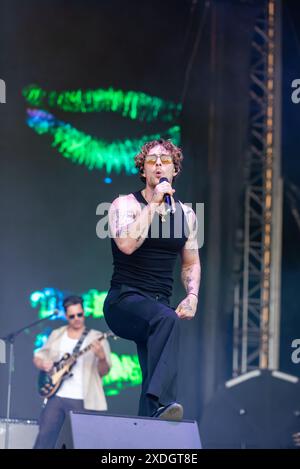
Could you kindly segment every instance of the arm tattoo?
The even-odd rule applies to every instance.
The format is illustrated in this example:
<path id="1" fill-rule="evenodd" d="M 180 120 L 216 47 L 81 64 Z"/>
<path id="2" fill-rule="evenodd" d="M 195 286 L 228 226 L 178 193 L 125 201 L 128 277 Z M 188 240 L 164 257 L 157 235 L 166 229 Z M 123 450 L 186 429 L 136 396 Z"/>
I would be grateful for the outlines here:
<path id="1" fill-rule="evenodd" d="M 187 267 L 183 267 L 182 270 L 182 280 L 187 293 L 188 293 L 192 292 L 196 294 L 198 293 L 199 285 L 199 277 L 198 273 L 199 267 L 196 263 L 195 265 L 191 265 Z"/>
<path id="2" fill-rule="evenodd" d="M 120 210 L 121 209 L 116 209 L 114 213 L 115 221 L 115 227 L 116 237 L 122 237 L 122 236 L 126 237 L 128 234 L 128 225 L 135 221 L 136 217 L 136 213 L 132 210 L 129 210 L 125 212 Z"/>
<path id="3" fill-rule="evenodd" d="M 186 311 L 190 311 L 190 313 L 193 309 L 190 303 L 190 299 L 189 298 L 185 300 L 184 303 L 184 308 Z"/>

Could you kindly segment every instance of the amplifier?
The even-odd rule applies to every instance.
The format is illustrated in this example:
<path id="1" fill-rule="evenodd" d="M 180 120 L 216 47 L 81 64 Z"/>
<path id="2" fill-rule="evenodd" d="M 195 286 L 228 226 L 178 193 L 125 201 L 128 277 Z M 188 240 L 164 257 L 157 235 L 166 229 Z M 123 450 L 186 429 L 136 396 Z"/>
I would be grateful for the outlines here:
<path id="1" fill-rule="evenodd" d="M 38 425 L 37 421 L 33 420 L 9 419 L 9 420 L 1 418 L 0 421 L 0 449 L 5 449 L 5 438 L 7 427 L 9 432 L 8 447 L 10 449 L 30 449 L 33 447 L 38 431 Z"/>

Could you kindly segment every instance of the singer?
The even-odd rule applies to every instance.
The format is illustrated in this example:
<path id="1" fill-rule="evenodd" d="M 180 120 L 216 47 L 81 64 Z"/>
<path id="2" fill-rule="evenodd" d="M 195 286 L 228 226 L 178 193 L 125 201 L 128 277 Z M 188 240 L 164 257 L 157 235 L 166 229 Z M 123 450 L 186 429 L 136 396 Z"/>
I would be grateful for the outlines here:
<path id="1" fill-rule="evenodd" d="M 177 376 L 179 347 L 179 324 L 181 320 L 192 319 L 196 313 L 200 280 L 200 264 L 196 233 L 196 217 L 193 211 L 178 200 L 172 187 L 173 182 L 180 172 L 183 158 L 181 150 L 170 141 L 160 139 L 146 143 L 135 158 L 135 163 L 145 187 L 144 189 L 115 199 L 111 205 L 109 219 L 114 270 L 111 281 L 111 287 L 104 303 L 104 315 L 109 326 L 117 335 L 136 343 L 143 378 L 138 415 L 170 420 L 181 420 L 183 416 L 183 406 L 176 401 Z M 173 282 L 173 271 L 178 252 L 182 262 L 182 281 L 187 295 L 174 309 L 170 305 Z"/>

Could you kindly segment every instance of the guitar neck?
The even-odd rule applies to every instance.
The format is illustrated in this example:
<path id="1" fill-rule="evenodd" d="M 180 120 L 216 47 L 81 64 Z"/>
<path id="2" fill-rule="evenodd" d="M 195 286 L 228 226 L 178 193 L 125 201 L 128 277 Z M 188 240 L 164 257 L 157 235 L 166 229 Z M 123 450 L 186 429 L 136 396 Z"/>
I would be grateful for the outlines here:
<path id="1" fill-rule="evenodd" d="M 92 343 L 91 343 L 82 350 L 71 356 L 77 359 L 78 358 L 84 354 L 91 349 L 92 345 Z"/>
<path id="2" fill-rule="evenodd" d="M 77 353 L 72 355 L 70 358 L 71 359 L 75 361 L 76 360 L 81 356 L 91 349 L 92 346 L 94 342 L 103 340 L 104 339 L 114 334 L 110 333 L 104 333 L 103 335 L 98 338 L 94 341 L 92 342 L 82 350 L 78 352 Z"/>

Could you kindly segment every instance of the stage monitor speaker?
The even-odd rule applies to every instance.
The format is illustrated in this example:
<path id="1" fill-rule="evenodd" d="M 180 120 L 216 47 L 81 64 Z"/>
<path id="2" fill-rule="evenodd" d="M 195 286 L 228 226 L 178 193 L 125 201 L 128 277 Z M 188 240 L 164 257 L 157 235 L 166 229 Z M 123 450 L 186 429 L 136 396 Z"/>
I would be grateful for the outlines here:
<path id="1" fill-rule="evenodd" d="M 3 449 L 5 448 L 5 439 L 7 424 L 8 422 L 8 430 L 9 434 L 8 443 L 8 449 L 30 449 L 33 447 L 38 431 L 38 425 L 35 420 L 31 420 L 9 419 L 7 422 L 7 419 L 0 419 L 0 448 Z"/>
<path id="2" fill-rule="evenodd" d="M 64 423 L 56 445 L 58 449 L 68 449 L 72 448 L 79 449 L 201 449 L 200 437 L 197 423 L 193 421 L 184 420 L 180 422 L 175 422 L 143 417 L 115 416 L 102 413 L 70 412 Z"/>
<path id="3" fill-rule="evenodd" d="M 299 378 L 278 371 L 262 370 L 253 370 L 227 382 L 219 389 L 205 409 L 200 423 L 201 427 L 201 436 L 203 447 L 213 449 L 244 449 L 272 449 L 295 448 L 293 434 L 300 431 L 300 391 Z"/>

